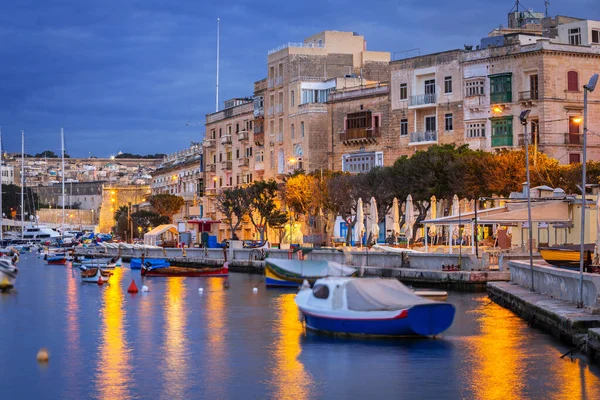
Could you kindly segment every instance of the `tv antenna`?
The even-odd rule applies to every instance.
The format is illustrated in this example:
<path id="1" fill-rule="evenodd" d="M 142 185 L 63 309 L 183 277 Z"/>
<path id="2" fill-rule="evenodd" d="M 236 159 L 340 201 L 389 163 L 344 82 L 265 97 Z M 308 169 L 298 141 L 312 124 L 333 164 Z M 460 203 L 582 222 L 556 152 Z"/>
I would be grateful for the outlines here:
<path id="1" fill-rule="evenodd" d="M 545 16 L 548 17 L 548 8 L 550 4 L 550 1 L 548 0 L 544 0 L 545 12 Z"/>

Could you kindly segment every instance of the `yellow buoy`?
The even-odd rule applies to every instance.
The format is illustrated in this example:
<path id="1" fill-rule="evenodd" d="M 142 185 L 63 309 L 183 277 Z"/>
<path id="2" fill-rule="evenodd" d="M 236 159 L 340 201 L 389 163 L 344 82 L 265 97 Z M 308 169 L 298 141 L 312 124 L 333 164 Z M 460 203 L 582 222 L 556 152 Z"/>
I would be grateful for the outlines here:
<path id="1" fill-rule="evenodd" d="M 49 358 L 49 354 L 47 349 L 45 348 L 41 348 L 38 352 L 36 358 L 38 362 L 48 362 Z"/>

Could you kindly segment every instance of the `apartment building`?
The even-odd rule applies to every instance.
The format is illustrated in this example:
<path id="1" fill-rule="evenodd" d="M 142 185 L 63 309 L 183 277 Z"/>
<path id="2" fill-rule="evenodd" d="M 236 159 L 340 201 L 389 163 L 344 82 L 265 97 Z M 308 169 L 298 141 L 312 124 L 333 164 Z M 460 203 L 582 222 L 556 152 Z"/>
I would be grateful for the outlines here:
<path id="1" fill-rule="evenodd" d="M 216 206 L 216 196 L 221 190 L 249 183 L 253 181 L 255 177 L 254 149 L 255 145 L 254 133 L 255 109 L 255 98 L 239 98 L 226 101 L 224 109 L 206 116 L 206 136 L 203 143 L 205 155 L 205 179 L 206 185 L 205 189 L 204 206 L 205 216 L 214 220 L 218 218 Z M 222 223 L 218 229 L 226 230 L 226 224 Z M 260 120 L 260 114 L 255 118 Z"/>
<path id="2" fill-rule="evenodd" d="M 0 172 L 1 174 L 1 183 L 7 185 L 15 184 L 15 174 L 14 167 L 11 165 L 2 165 Z"/>
<path id="3" fill-rule="evenodd" d="M 201 143 L 191 142 L 189 148 L 167 155 L 152 174 L 152 179 L 151 190 L 152 194 L 171 194 L 179 196 L 184 199 L 184 205 L 180 213 L 174 216 L 175 222 L 184 222 L 188 219 L 194 218 L 198 218 L 202 216 L 202 200 L 204 185 L 203 147 Z"/>
<path id="4" fill-rule="evenodd" d="M 278 178 L 298 168 L 298 162 L 303 162 L 303 168 L 308 171 L 317 170 L 327 166 L 331 155 L 329 130 L 330 121 L 326 104 L 330 92 L 336 88 L 336 77 L 354 77 L 380 81 L 386 77 L 390 54 L 386 52 L 377 52 L 367 51 L 364 37 L 351 32 L 326 31 L 305 39 L 302 43 L 289 43 L 268 52 L 268 67 L 267 89 L 264 95 L 265 121 L 265 145 L 263 157 L 265 169 L 264 178 Z"/>

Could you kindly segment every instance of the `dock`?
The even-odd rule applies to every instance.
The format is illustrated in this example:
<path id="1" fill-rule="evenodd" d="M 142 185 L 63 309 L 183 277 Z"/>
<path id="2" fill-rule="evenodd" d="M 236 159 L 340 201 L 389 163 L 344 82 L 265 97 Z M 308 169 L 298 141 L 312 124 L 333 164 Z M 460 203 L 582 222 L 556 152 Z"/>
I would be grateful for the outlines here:
<path id="1" fill-rule="evenodd" d="M 539 328 L 551 334 L 558 339 L 589 355 L 592 360 L 600 363 L 600 315 L 595 313 L 595 310 L 588 308 L 577 308 L 574 303 L 554 298 L 548 295 L 535 292 L 511 282 L 489 282 L 487 286 L 487 292 L 491 300 L 503 307 L 510 310 L 525 320 L 532 326 Z"/>

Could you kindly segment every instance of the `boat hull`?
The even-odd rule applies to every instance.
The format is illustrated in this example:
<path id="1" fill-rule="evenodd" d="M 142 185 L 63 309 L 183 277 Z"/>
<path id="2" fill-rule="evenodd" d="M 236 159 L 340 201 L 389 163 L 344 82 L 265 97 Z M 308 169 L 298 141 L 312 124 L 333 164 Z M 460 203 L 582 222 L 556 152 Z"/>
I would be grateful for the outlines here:
<path id="1" fill-rule="evenodd" d="M 449 304 L 441 303 L 437 304 L 419 305 L 403 310 L 396 310 L 394 315 L 383 318 L 370 318 L 366 316 L 362 318 L 349 318 L 340 316 L 324 315 L 300 307 L 306 321 L 307 328 L 317 331 L 335 334 L 348 335 L 375 336 L 393 337 L 398 336 L 434 336 L 440 334 L 451 326 L 454 318 L 455 310 L 453 306 Z"/>
<path id="2" fill-rule="evenodd" d="M 10 272 L 6 272 L 1 269 L 0 270 L 0 291 L 7 291 L 13 288 L 16 282 L 16 278 L 17 276 L 16 272 L 14 273 Z"/>
<path id="3" fill-rule="evenodd" d="M 81 278 L 82 282 L 87 283 L 98 283 L 101 277 L 103 283 L 108 282 L 112 273 L 107 271 L 104 271 L 100 268 L 91 268 L 81 272 Z"/>
<path id="4" fill-rule="evenodd" d="M 571 246 L 567 247 L 542 247 L 538 249 L 543 259 L 548 263 L 555 266 L 568 268 L 579 269 L 580 265 L 580 250 L 579 246 Z M 584 253 L 584 265 L 590 265 L 592 260 L 592 254 L 593 250 L 590 250 L 587 244 Z"/>
<path id="5" fill-rule="evenodd" d="M 66 265 L 67 260 L 65 259 L 67 258 L 61 258 L 57 259 L 51 258 L 47 258 L 46 261 L 48 265 Z"/>
<path id="6" fill-rule="evenodd" d="M 141 269 L 141 275 L 148 277 L 228 277 L 228 267 L 212 268 L 198 268 L 174 267 L 152 268 L 148 269 L 143 266 Z"/>

